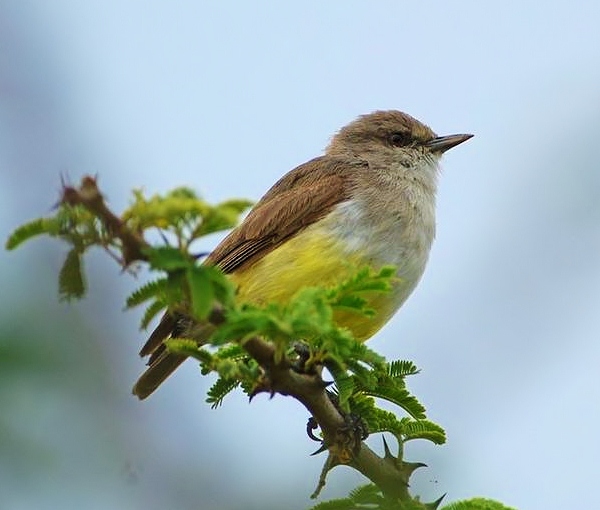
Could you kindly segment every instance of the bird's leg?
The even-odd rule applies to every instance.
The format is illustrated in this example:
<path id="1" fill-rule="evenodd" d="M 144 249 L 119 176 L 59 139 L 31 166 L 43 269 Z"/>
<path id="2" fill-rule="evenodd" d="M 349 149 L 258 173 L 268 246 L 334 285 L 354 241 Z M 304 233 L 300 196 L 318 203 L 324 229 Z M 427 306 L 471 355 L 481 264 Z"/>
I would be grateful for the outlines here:
<path id="1" fill-rule="evenodd" d="M 296 355 L 296 358 L 292 364 L 292 369 L 299 373 L 306 373 L 308 372 L 306 364 L 309 360 L 311 356 L 310 346 L 306 343 L 301 341 L 296 341 L 293 345 L 293 349 Z"/>
<path id="2" fill-rule="evenodd" d="M 365 422 L 359 415 L 352 413 L 348 413 L 341 409 L 337 395 L 330 391 L 326 391 L 330 400 L 344 419 L 344 425 L 337 430 L 334 437 L 328 440 L 324 440 L 313 433 L 319 425 L 312 415 L 308 420 L 306 428 L 308 436 L 313 440 L 321 443 L 321 447 L 311 455 L 315 455 L 327 450 L 338 459 L 340 463 L 346 464 L 359 452 L 361 444 L 369 435 L 368 428 Z"/>
<path id="3" fill-rule="evenodd" d="M 339 463 L 348 463 L 359 452 L 362 441 L 368 437 L 368 431 L 367 426 L 363 419 L 358 415 L 344 411 L 340 405 L 338 397 L 334 392 L 324 389 L 333 382 L 324 382 L 321 376 L 324 365 L 311 362 L 312 353 L 309 344 L 297 340 L 292 346 L 295 357 L 288 358 L 287 369 L 313 379 L 312 383 L 326 391 L 327 397 L 343 419 L 343 424 L 332 434 L 325 438 L 320 437 L 314 433 L 319 428 L 319 424 L 315 418 L 311 416 L 307 421 L 306 430 L 308 436 L 313 440 L 321 443 L 321 447 L 313 455 L 328 450 Z M 268 392 L 273 396 L 276 391 L 277 383 L 272 379 L 277 377 L 277 370 L 273 371 L 273 366 L 255 387 L 250 396 L 252 399 L 257 393 Z"/>

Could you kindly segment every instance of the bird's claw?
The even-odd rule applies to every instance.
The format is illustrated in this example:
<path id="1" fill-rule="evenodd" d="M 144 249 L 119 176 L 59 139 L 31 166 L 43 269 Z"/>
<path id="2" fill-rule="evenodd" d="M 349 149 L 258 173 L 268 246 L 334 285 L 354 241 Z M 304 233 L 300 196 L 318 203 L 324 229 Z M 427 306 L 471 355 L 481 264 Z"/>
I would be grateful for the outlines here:
<path id="1" fill-rule="evenodd" d="M 342 413 L 344 417 L 344 425 L 337 430 L 334 437 L 328 441 L 323 440 L 314 434 L 314 430 L 318 429 L 318 424 L 314 417 L 309 418 L 306 428 L 308 436 L 313 440 L 321 443 L 321 447 L 310 455 L 316 455 L 327 450 L 341 463 L 346 464 L 350 462 L 359 452 L 362 443 L 369 435 L 367 426 L 360 416 L 350 413 Z"/>

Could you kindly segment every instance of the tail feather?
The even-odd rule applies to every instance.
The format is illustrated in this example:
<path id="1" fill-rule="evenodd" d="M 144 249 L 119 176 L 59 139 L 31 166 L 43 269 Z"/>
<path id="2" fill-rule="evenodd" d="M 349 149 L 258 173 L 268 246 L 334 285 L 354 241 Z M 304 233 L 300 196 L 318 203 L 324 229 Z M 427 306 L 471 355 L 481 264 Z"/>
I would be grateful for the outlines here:
<path id="1" fill-rule="evenodd" d="M 188 317 L 180 314 L 166 312 L 160 322 L 140 351 L 140 356 L 149 356 L 148 367 L 135 384 L 132 391 L 140 400 L 144 399 L 153 393 L 188 357 L 168 352 L 163 341 L 169 338 L 190 338 L 202 345 L 214 330 L 214 326 L 208 323 L 196 323 Z"/>
<path id="2" fill-rule="evenodd" d="M 141 349 L 139 355 L 143 357 L 154 353 L 159 347 L 163 345 L 163 340 L 172 335 L 177 323 L 177 316 L 166 312 L 162 317 L 159 323 Z"/>
<path id="3" fill-rule="evenodd" d="M 140 377 L 134 386 L 132 392 L 141 400 L 145 399 L 157 389 L 164 380 L 174 372 L 185 360 L 186 356 L 179 355 L 163 351 L 152 363 L 144 373 Z"/>

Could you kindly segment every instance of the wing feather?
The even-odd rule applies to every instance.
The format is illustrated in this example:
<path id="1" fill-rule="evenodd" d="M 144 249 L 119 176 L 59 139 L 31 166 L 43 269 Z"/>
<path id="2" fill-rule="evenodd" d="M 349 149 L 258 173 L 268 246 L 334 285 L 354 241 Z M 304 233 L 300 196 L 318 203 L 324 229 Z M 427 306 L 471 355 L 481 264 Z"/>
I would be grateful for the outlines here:
<path id="1" fill-rule="evenodd" d="M 357 158 L 338 158 L 330 156 L 322 156 L 296 167 L 277 182 L 254 207 L 242 223 L 227 236 L 207 258 L 206 263 L 217 265 L 227 274 L 258 260 L 303 229 L 327 215 L 335 205 L 350 198 L 358 173 L 365 170 L 366 162 Z M 170 336 L 186 333 L 178 330 L 177 325 L 183 317 L 166 313 L 139 353 L 150 356 L 149 366 L 132 390 L 141 400 L 149 395 L 184 361 L 184 357 L 169 353 L 165 349 L 163 341 Z"/>
<path id="2" fill-rule="evenodd" d="M 358 159 L 343 159 L 324 156 L 312 160 L 294 169 L 276 183 L 255 206 L 240 226 L 233 230 L 215 249 L 208 257 L 207 262 L 218 266 L 226 273 L 232 272 L 240 267 L 251 263 L 276 248 L 299 231 L 322 218 L 337 204 L 350 198 L 355 181 L 354 176 L 365 167 L 366 163 Z"/>

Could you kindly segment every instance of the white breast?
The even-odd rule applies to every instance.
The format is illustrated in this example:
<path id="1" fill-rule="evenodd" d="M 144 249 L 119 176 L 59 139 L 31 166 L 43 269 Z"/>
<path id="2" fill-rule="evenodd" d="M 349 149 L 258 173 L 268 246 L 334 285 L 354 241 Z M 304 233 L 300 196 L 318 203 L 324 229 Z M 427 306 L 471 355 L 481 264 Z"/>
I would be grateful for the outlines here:
<path id="1" fill-rule="evenodd" d="M 415 287 L 424 272 L 435 233 L 435 196 L 424 196 L 421 188 L 408 186 L 394 201 L 382 200 L 386 205 L 384 213 L 372 211 L 364 201 L 354 199 L 339 203 L 321 226 L 338 238 L 343 248 L 349 255 L 358 255 L 374 266 L 395 265 L 401 282 L 395 292 L 397 308 L 401 305 Z"/>

